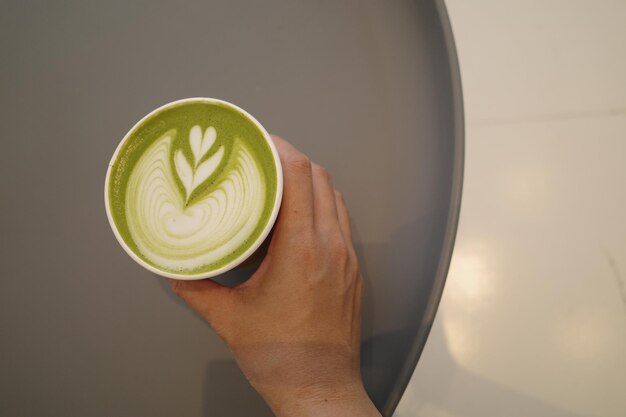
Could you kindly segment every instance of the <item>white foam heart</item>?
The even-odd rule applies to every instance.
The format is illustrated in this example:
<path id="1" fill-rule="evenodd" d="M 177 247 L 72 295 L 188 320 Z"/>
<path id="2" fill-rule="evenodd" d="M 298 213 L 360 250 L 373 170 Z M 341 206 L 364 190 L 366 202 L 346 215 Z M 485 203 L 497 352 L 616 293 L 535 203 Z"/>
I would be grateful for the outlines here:
<path id="1" fill-rule="evenodd" d="M 223 146 L 219 148 L 217 152 L 201 163 L 200 160 L 204 157 L 214 144 L 217 136 L 215 127 L 207 127 L 203 137 L 201 127 L 195 124 L 190 131 L 189 138 L 190 147 L 194 158 L 193 166 L 188 162 L 182 150 L 177 151 L 174 158 L 175 166 L 177 174 L 184 186 L 186 193 L 185 198 L 187 202 L 190 196 L 196 188 L 210 177 L 219 165 L 224 154 L 224 150 Z"/>
<path id="2" fill-rule="evenodd" d="M 194 166 L 198 166 L 200 161 L 210 149 L 216 140 L 217 134 L 215 127 L 207 127 L 203 137 L 202 131 L 200 126 L 196 125 L 190 130 L 189 141 L 190 139 L 190 144 L 194 158 Z"/>

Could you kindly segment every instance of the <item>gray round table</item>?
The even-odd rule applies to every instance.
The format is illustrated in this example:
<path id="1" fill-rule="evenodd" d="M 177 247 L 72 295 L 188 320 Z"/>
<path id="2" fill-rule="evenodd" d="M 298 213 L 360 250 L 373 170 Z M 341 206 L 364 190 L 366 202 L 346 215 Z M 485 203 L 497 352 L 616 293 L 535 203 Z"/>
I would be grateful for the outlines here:
<path id="1" fill-rule="evenodd" d="M 0 121 L 4 138 L 0 161 L 2 195 L 0 285 L 0 416 L 270 416 L 271 412 L 246 382 L 225 345 L 206 324 L 173 296 L 163 280 L 140 268 L 121 250 L 108 226 L 103 205 L 103 184 L 107 163 L 119 140 L 140 117 L 163 103 L 190 96 L 220 97 L 251 111 L 270 131 L 286 137 L 332 173 L 336 187 L 343 191 L 353 216 L 355 238 L 365 281 L 362 353 L 362 369 L 366 388 L 384 415 L 391 415 L 411 375 L 428 334 L 443 287 L 453 245 L 460 202 L 463 154 L 463 122 L 460 80 L 451 31 L 442 1 L 318 0 L 94 1 L 27 2 L 11 0 L 0 3 Z"/>

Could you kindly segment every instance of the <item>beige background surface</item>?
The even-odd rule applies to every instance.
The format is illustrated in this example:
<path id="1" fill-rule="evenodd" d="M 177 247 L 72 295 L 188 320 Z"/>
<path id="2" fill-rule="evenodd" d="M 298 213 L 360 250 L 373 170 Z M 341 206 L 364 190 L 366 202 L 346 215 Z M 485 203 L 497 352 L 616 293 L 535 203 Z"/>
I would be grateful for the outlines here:
<path id="1" fill-rule="evenodd" d="M 450 0 L 446 1 L 457 43 L 464 89 L 467 132 L 465 180 L 459 232 L 452 265 L 434 328 L 409 386 L 394 416 L 398 417 L 473 417 L 558 416 L 623 417 L 626 412 L 626 197 L 626 4 L 623 0 L 579 1 Z"/>

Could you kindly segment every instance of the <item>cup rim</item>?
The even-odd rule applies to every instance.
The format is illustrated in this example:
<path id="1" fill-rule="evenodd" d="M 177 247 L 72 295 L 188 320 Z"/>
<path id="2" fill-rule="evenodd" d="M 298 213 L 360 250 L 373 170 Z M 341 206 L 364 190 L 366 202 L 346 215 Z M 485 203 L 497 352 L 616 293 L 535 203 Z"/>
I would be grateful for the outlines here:
<path id="1" fill-rule="evenodd" d="M 133 260 L 146 269 L 161 276 L 181 280 L 197 280 L 215 277 L 235 268 L 247 260 L 263 243 L 267 238 L 275 223 L 282 202 L 283 188 L 283 173 L 279 155 L 272 139 L 268 132 L 258 120 L 245 110 L 234 104 L 224 100 L 205 97 L 193 97 L 173 101 L 165 104 L 153 110 L 139 120 L 124 136 L 115 150 L 108 165 L 105 178 L 104 195 L 106 214 L 111 228 L 118 242 L 124 250 Z M 149 264 L 138 256 L 126 243 L 120 233 L 113 219 L 110 207 L 109 190 L 110 177 L 112 168 L 123 146 L 129 139 L 134 132 L 145 120 L 166 109 L 174 106 L 193 102 L 201 102 L 222 105 L 239 112 L 252 121 L 261 132 L 272 153 L 277 175 L 277 181 L 276 194 L 271 214 L 266 225 L 257 239 L 242 255 L 216 270 L 198 274 L 178 274 L 163 270 Z"/>

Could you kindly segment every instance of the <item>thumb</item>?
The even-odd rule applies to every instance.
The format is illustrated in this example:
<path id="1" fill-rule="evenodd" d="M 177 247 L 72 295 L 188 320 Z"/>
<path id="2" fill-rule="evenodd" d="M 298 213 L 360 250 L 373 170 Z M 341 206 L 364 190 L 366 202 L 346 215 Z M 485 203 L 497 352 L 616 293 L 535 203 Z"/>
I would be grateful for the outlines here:
<path id="1" fill-rule="evenodd" d="M 215 316 L 219 315 L 232 303 L 234 296 L 232 289 L 217 283 L 210 279 L 194 280 L 179 280 L 167 278 L 168 281 L 174 293 L 182 299 L 205 318 L 211 324 L 213 324 Z"/>

